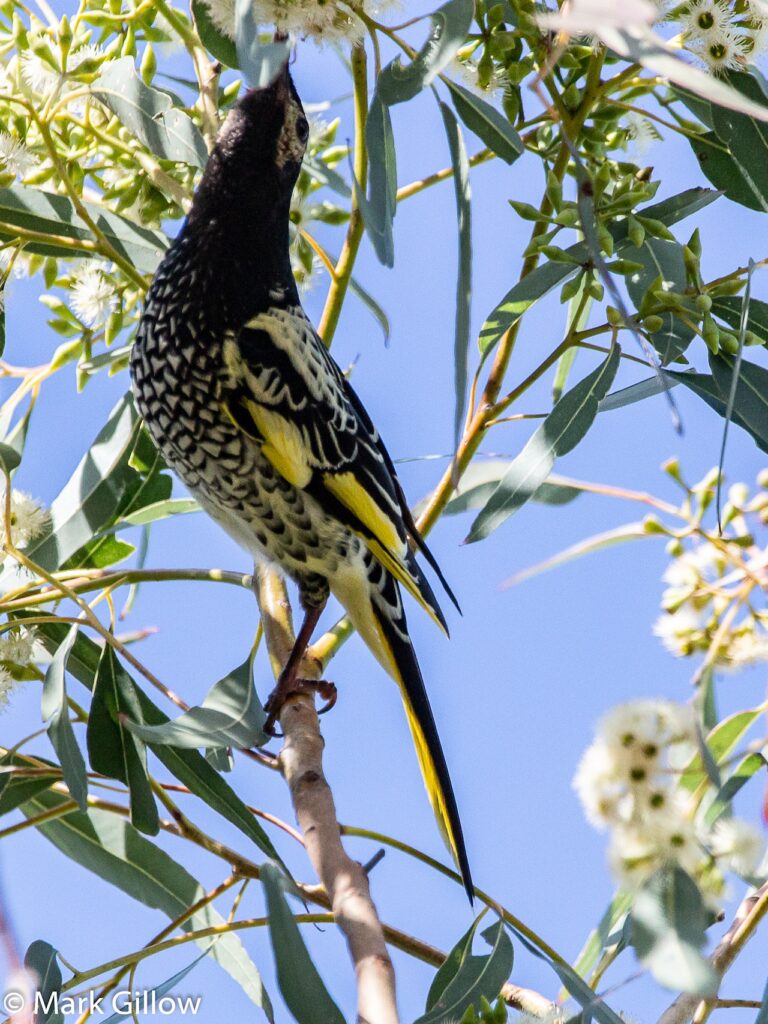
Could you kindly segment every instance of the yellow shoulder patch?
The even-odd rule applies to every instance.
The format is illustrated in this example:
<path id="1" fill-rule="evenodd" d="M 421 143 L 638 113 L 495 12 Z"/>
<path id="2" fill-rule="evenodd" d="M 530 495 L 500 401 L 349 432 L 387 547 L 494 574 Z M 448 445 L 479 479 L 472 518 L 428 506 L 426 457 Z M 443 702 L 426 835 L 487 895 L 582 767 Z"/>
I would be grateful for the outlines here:
<path id="1" fill-rule="evenodd" d="M 313 471 L 308 462 L 302 436 L 298 427 L 279 414 L 245 398 L 243 402 L 263 440 L 261 451 L 274 467 L 290 484 L 300 489 L 306 487 L 312 476 Z"/>

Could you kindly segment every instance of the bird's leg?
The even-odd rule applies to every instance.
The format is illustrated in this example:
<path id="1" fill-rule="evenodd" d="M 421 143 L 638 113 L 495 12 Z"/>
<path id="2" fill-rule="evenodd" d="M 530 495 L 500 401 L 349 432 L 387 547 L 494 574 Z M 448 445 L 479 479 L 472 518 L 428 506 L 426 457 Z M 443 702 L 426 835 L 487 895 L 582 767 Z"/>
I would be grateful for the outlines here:
<path id="1" fill-rule="evenodd" d="M 333 683 L 323 680 L 311 680 L 299 678 L 298 672 L 315 628 L 325 605 L 325 600 L 322 604 L 306 608 L 303 622 L 288 659 L 265 706 L 267 717 L 264 727 L 266 733 L 273 735 L 275 723 L 286 701 L 291 694 L 308 690 L 318 692 L 327 703 L 320 713 L 329 710 L 336 702 L 336 688 Z"/>

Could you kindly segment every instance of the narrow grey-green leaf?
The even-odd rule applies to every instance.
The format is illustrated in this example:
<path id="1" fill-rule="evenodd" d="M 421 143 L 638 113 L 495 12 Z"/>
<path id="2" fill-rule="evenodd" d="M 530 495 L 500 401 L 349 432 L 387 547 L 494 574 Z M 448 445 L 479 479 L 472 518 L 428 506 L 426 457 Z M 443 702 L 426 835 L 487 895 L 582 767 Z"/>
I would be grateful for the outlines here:
<path id="1" fill-rule="evenodd" d="M 431 14 L 433 25 L 432 30 L 426 42 L 413 61 L 404 68 L 398 56 L 380 72 L 377 82 L 377 90 L 385 104 L 391 105 L 409 100 L 415 96 L 426 86 L 448 65 L 465 41 L 474 15 L 474 0 L 450 0 Z"/>
<path id="2" fill-rule="evenodd" d="M 673 377 L 702 399 L 721 416 L 725 417 L 727 409 L 727 401 L 712 375 L 693 373 L 681 373 L 667 370 L 665 375 Z M 752 422 L 744 417 L 737 404 L 733 411 L 732 421 L 748 432 L 754 439 L 758 447 L 764 451 L 768 452 L 768 443 L 766 439 L 766 431 L 760 419 L 757 420 L 757 430 L 753 429 Z M 760 405 L 758 399 L 752 395 L 750 399 L 750 408 L 753 416 L 759 416 Z M 745 386 L 741 380 L 739 387 Z"/>
<path id="3" fill-rule="evenodd" d="M 144 905 L 162 911 L 171 919 L 179 917 L 190 907 L 202 899 L 207 890 L 164 851 L 146 839 L 119 815 L 91 808 L 86 815 L 78 811 L 36 825 L 37 829 L 66 856 Z M 235 980 L 254 1003 L 263 1009 L 269 1020 L 273 1020 L 272 1008 L 258 971 L 235 933 L 223 932 L 213 946 L 208 938 L 196 940 Z M 224 918 L 208 903 L 196 911 L 179 926 L 186 932 L 224 926 Z M 22 807 L 27 818 L 59 807 L 67 799 L 56 792 L 42 793 Z"/>
<path id="4" fill-rule="evenodd" d="M 760 446 L 765 450 L 768 446 L 768 369 L 743 359 L 740 363 L 732 356 L 724 354 L 716 356 L 710 354 L 710 366 L 716 384 L 726 404 L 726 415 L 729 411 L 729 398 L 733 393 L 732 412 L 735 422 L 737 410 L 739 419 L 744 423 L 752 435 L 761 442 Z"/>
<path id="5" fill-rule="evenodd" d="M 88 788 L 86 767 L 70 722 L 65 681 L 66 663 L 78 634 L 79 625 L 73 624 L 62 643 L 58 647 L 47 669 L 43 688 L 41 710 L 43 721 L 49 721 L 48 736 L 59 758 L 64 778 L 71 795 L 82 810 L 86 809 Z"/>
<path id="6" fill-rule="evenodd" d="M 136 73 L 132 57 L 126 56 L 105 63 L 91 88 L 95 96 L 117 116 L 124 127 L 157 156 L 165 160 L 182 162 L 198 168 L 204 168 L 208 154 L 204 139 L 192 119 L 185 113 L 174 106 L 168 94 L 147 86 Z"/>
<path id="7" fill-rule="evenodd" d="M 122 1021 L 135 1018 L 135 1005 L 140 999 L 142 1004 L 153 1006 L 158 1005 L 161 998 L 175 988 L 184 978 L 188 976 L 207 954 L 207 949 L 185 967 L 157 986 L 150 989 L 142 990 L 140 998 L 122 998 L 122 1006 L 133 1001 L 134 1009 L 129 1008 L 122 1012 L 117 1011 L 99 1024 L 118 1024 Z M 184 1015 L 186 1011 L 192 1014 L 197 1012 L 203 997 L 199 994 L 194 996 L 180 996 L 178 1010 L 179 1015 Z M 218 940 L 212 939 L 211 946 Z"/>
<path id="8" fill-rule="evenodd" d="M 664 381 L 655 376 L 608 394 L 599 404 L 599 412 L 612 411 L 635 403 L 664 392 Z M 673 378 L 666 374 L 666 384 L 668 388 L 672 388 L 681 383 L 679 379 Z"/>
<path id="9" fill-rule="evenodd" d="M 130 395 L 126 395 L 117 403 L 104 427 L 61 492 L 51 505 L 51 528 L 48 534 L 28 546 L 27 553 L 36 563 L 51 571 L 55 570 L 93 537 L 94 533 L 110 522 L 115 510 L 127 488 L 136 478 L 136 472 L 128 465 L 128 458 L 138 435 L 140 423 Z"/>
<path id="10" fill-rule="evenodd" d="M 741 760 L 730 776 L 718 791 L 712 803 L 707 810 L 705 816 L 705 824 L 710 827 L 721 817 L 728 812 L 734 798 L 747 782 L 759 771 L 768 766 L 768 762 L 762 754 L 754 752 L 749 754 Z"/>
<path id="11" fill-rule="evenodd" d="M 768 152 L 768 124 L 748 114 L 713 104 L 712 111 L 714 130 L 720 141 L 726 145 L 737 169 L 737 175 L 747 187 L 752 201 L 746 205 L 768 213 L 768 161 L 764 158 Z M 764 110 L 764 116 L 768 116 L 768 97 L 762 77 L 756 69 L 754 73 L 731 71 L 724 76 L 724 80 L 737 92 Z"/>
<path id="12" fill-rule="evenodd" d="M 451 93 L 456 111 L 467 128 L 479 137 L 490 150 L 510 165 L 524 153 L 524 146 L 520 137 L 504 115 L 486 101 L 453 81 L 448 80 L 446 83 Z"/>
<path id="13" fill-rule="evenodd" d="M 118 528 L 138 526 L 145 526 L 173 516 L 184 515 L 201 511 L 199 503 L 195 499 L 185 498 L 178 499 L 167 499 L 153 503 L 122 517 Z"/>
<path id="14" fill-rule="evenodd" d="M 391 331 L 389 318 L 384 310 L 368 291 L 353 277 L 350 280 L 350 289 L 366 307 L 377 322 L 381 328 L 383 335 L 385 345 L 388 345 Z"/>
<path id="15" fill-rule="evenodd" d="M 266 863 L 260 867 L 260 877 L 265 893 L 271 942 L 275 958 L 278 984 L 289 1010 L 299 1024 L 344 1024 L 344 1018 L 326 988 L 308 952 L 285 896 L 286 885 L 289 881 L 277 865 Z"/>
<path id="16" fill-rule="evenodd" d="M 759 712 L 755 710 L 746 710 L 729 716 L 718 723 L 709 733 L 706 738 L 712 758 L 718 766 L 722 766 L 724 760 L 733 750 L 742 737 L 754 723 L 759 716 Z M 689 792 L 694 792 L 702 782 L 706 781 L 706 772 L 699 752 L 690 762 L 681 776 L 681 786 Z"/>
<path id="17" fill-rule="evenodd" d="M 177 779 L 224 818 L 229 821 L 270 858 L 280 860 L 278 853 L 264 830 L 244 803 L 231 787 L 197 750 L 185 750 L 150 744 L 154 754 Z M 68 659 L 68 671 L 89 690 L 93 689 L 95 677 L 101 657 L 102 648 L 81 632 Z M 69 630 L 66 624 L 44 623 L 37 626 L 37 636 L 51 654 L 55 651 Z M 168 722 L 168 718 L 136 685 L 136 691 L 144 724 L 159 725 Z M 17 618 L 23 619 L 26 613 L 17 613 Z"/>
<path id="18" fill-rule="evenodd" d="M 706 942 L 706 929 L 710 919 L 699 889 L 686 872 L 677 865 L 671 863 L 662 867 L 643 883 L 635 897 L 632 913 L 632 943 L 638 956 L 659 983 L 673 989 L 703 996 L 712 996 L 717 989 L 718 975 L 701 951 Z"/>
<path id="19" fill-rule="evenodd" d="M 318 158 L 306 153 L 302 166 L 315 181 L 330 188 L 338 194 L 345 198 L 351 197 L 352 190 L 343 177 L 334 169 Z"/>
<path id="20" fill-rule="evenodd" d="M 632 897 L 630 893 L 620 890 L 615 895 L 603 914 L 597 926 L 589 935 L 584 946 L 573 964 L 575 970 L 581 977 L 585 978 L 597 964 L 602 952 L 616 944 L 616 935 L 619 930 L 623 931 L 623 924 L 631 907 Z"/>
<path id="21" fill-rule="evenodd" d="M 454 495 L 444 510 L 445 515 L 459 514 L 472 509 L 484 506 L 508 470 L 513 460 L 494 460 L 473 462 L 464 473 Z M 531 500 L 544 504 L 559 505 L 567 504 L 583 493 L 576 488 L 560 482 L 556 476 L 551 476 L 531 495 Z"/>
<path id="22" fill-rule="evenodd" d="M 485 913 L 481 913 L 473 921 L 469 928 L 450 951 L 438 969 L 433 979 L 428 992 L 426 1002 L 426 1011 L 431 1011 L 456 975 L 464 962 L 471 954 L 472 946 L 476 931 Z"/>
<path id="23" fill-rule="evenodd" d="M 287 40 L 281 40 L 265 43 L 261 42 L 255 8 L 252 0 L 235 0 L 235 43 L 239 64 L 250 86 L 257 89 L 268 87 L 284 68 L 290 55 L 290 48 Z"/>
<path id="24" fill-rule="evenodd" d="M 396 210 L 397 173 L 394 140 L 389 110 L 376 92 L 371 103 L 366 124 L 366 141 L 369 163 L 369 193 L 367 198 L 363 193 L 359 183 L 355 182 L 356 195 L 367 232 L 381 263 L 390 268 L 394 263 L 393 221 Z"/>
<path id="25" fill-rule="evenodd" d="M 738 330 L 740 326 L 743 306 L 742 298 L 735 296 L 722 296 L 713 299 L 711 314 L 722 320 L 731 327 Z M 768 345 L 768 303 L 751 297 L 747 317 L 747 330 L 755 334 L 764 345 Z"/>
<path id="26" fill-rule="evenodd" d="M 427 1012 L 415 1024 L 448 1024 L 452 1021 L 460 1020 L 469 1006 L 479 1007 L 481 997 L 494 1003 L 512 970 L 513 962 L 513 948 L 504 923 L 501 919 L 481 934 L 491 948 L 491 953 L 480 956 L 471 954 L 471 941 L 463 947 L 461 960 L 456 971 Z"/>
<path id="27" fill-rule="evenodd" d="M 220 31 L 210 16 L 207 4 L 201 0 L 192 0 L 191 9 L 200 40 L 212 56 L 226 66 L 233 69 L 239 69 L 239 64 L 236 47 L 233 40 Z"/>
<path id="28" fill-rule="evenodd" d="M 473 523 L 467 541 L 471 542 L 484 539 L 514 512 L 528 501 L 548 476 L 556 459 L 573 449 L 584 437 L 596 417 L 599 401 L 604 397 L 616 374 L 620 357 L 620 348 L 614 343 L 609 354 L 600 366 L 565 394 L 529 440 L 520 454 L 511 464 L 505 476 Z"/>
<path id="29" fill-rule="evenodd" d="M 72 258 L 76 256 L 93 259 L 95 255 L 92 249 L 78 249 L 56 242 L 56 236 L 78 241 L 93 242 L 93 236 L 89 228 L 80 220 L 71 201 L 66 197 L 17 184 L 10 188 L 0 188 L 0 240 L 8 240 L 17 237 L 13 229 L 17 227 L 52 237 L 48 242 L 29 240 L 24 242 L 24 253 Z M 153 273 L 169 243 L 167 237 L 160 232 L 140 226 L 98 205 L 85 202 L 85 209 L 113 247 L 142 273 Z"/>
<path id="30" fill-rule="evenodd" d="M 9 475 L 20 465 L 21 459 L 21 454 L 9 445 L 4 443 L 0 443 L 0 471 Z"/>
<path id="31" fill-rule="evenodd" d="M 439 102 L 440 109 L 449 144 L 456 201 L 458 236 L 458 263 L 454 347 L 454 380 L 455 402 L 454 427 L 454 448 L 458 445 L 466 406 L 472 277 L 471 192 L 469 174 L 469 165 L 462 135 L 456 117 L 445 103 Z"/>
<path id="32" fill-rule="evenodd" d="M 129 719 L 125 724 L 128 729 L 147 743 L 167 745 L 189 749 L 203 747 L 235 747 L 241 749 L 264 745 L 270 737 L 263 730 L 265 714 L 258 700 L 253 682 L 253 662 L 251 657 L 216 683 L 206 696 L 201 706 L 185 712 L 176 719 L 165 724 L 149 726 Z"/>
<path id="33" fill-rule="evenodd" d="M 123 722 L 126 715 L 134 719 L 141 715 L 140 706 L 133 681 L 122 669 L 111 645 L 107 644 L 103 650 L 96 676 L 86 737 L 90 762 L 94 770 L 108 777 L 121 781 L 128 786 L 130 794 L 131 821 L 137 829 L 151 835 L 158 834 L 159 822 L 155 801 L 147 773 L 146 754 L 143 744 L 125 728 Z"/>
<path id="34" fill-rule="evenodd" d="M 25 954 L 24 963 L 26 968 L 34 972 L 38 979 L 34 1018 L 36 1024 L 63 1024 L 64 1017 L 56 1008 L 63 978 L 58 963 L 58 951 L 50 944 L 43 940 L 36 940 L 30 944 Z"/>

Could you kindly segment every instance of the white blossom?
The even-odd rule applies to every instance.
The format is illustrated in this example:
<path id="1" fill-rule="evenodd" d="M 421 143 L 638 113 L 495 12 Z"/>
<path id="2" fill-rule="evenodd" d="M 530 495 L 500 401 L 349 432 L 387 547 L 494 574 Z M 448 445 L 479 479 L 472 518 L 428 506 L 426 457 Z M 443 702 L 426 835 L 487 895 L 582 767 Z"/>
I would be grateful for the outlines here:
<path id="1" fill-rule="evenodd" d="M 710 850 L 715 858 L 724 862 L 727 867 L 738 875 L 749 876 L 755 872 L 765 853 L 765 841 L 759 830 L 749 822 L 736 818 L 721 818 L 715 825 L 709 841 Z"/>
<path id="2" fill-rule="evenodd" d="M 102 270 L 96 265 L 87 262 L 78 272 L 69 297 L 70 305 L 75 314 L 86 326 L 91 328 L 103 323 L 115 307 L 116 299 L 114 286 L 105 276 Z"/>
<path id="3" fill-rule="evenodd" d="M 702 630 L 701 616 L 689 605 L 684 605 L 674 612 L 662 614 L 657 620 L 653 628 L 654 634 L 660 638 L 666 649 L 676 656 L 681 656 L 689 652 L 690 646 L 693 637 Z"/>
<path id="4" fill-rule="evenodd" d="M 16 685 L 16 681 L 10 673 L 5 669 L 0 667 L 0 711 L 8 705 L 10 696 L 13 690 Z"/>
<path id="5" fill-rule="evenodd" d="M 22 491 L 12 490 L 10 505 L 10 536 L 12 544 L 16 547 L 23 548 L 32 540 L 42 535 L 49 524 L 50 518 L 50 512 L 38 503 L 28 494 Z M 0 499 L 3 517 L 5 513 L 5 495 L 0 495 Z"/>
<path id="6" fill-rule="evenodd" d="M 768 661 L 768 635 L 753 628 L 739 633 L 732 637 L 724 656 L 728 667 L 739 668 L 752 664 Z"/>
<path id="7" fill-rule="evenodd" d="M 703 37 L 691 40 L 690 51 L 700 58 L 711 72 L 716 74 L 735 69 L 743 69 L 749 49 L 749 39 L 726 28 L 718 32 L 712 32 Z"/>
<path id="8" fill-rule="evenodd" d="M 275 26 L 281 32 L 302 37 L 312 37 L 317 41 L 340 41 L 345 39 L 355 42 L 363 36 L 364 24 L 346 4 L 328 0 L 324 3 L 319 3 L 315 0 L 253 0 L 253 10 L 257 21 L 262 24 Z M 233 39 L 235 32 L 235 0 L 203 0 L 212 21 L 220 31 Z M 370 15 L 377 16 L 394 4 L 389 0 L 362 0 L 360 6 Z"/>
<path id="9" fill-rule="evenodd" d="M 557 13 L 540 14 L 538 18 L 539 23 L 543 28 L 558 30 L 574 35 L 597 33 L 604 27 L 627 28 L 638 25 L 650 25 L 659 17 L 658 7 L 649 0 L 622 0 L 621 4 L 612 0 L 568 0 Z"/>
<path id="10" fill-rule="evenodd" d="M 11 173 L 19 178 L 23 178 L 35 168 L 38 162 L 36 158 L 27 148 L 24 142 L 15 138 L 6 132 L 0 130 L 0 163 Z"/>
<path id="11" fill-rule="evenodd" d="M 33 659 L 33 654 L 35 643 L 35 633 L 34 628 L 28 629 L 19 626 L 0 634 L 0 661 L 7 662 L 23 666 L 29 664 Z"/>
<path id="12" fill-rule="evenodd" d="M 87 44 L 79 47 L 75 50 L 69 53 L 66 66 L 69 73 L 73 73 L 87 60 L 97 61 L 104 57 L 105 51 L 100 47 L 94 44 Z"/>
<path id="13" fill-rule="evenodd" d="M 730 28 L 732 12 L 728 4 L 722 0 L 694 0 L 680 18 L 681 29 L 690 40 L 707 38 L 714 33 L 719 33 Z"/>
<path id="14" fill-rule="evenodd" d="M 30 48 L 21 55 L 21 73 L 23 81 L 35 92 L 43 94 L 48 93 L 58 88 L 61 82 L 61 76 L 53 67 Z"/>
<path id="15" fill-rule="evenodd" d="M 632 141 L 635 152 L 639 155 L 643 155 L 661 137 L 650 119 L 635 111 L 631 111 L 626 114 L 625 123 L 629 137 Z"/>

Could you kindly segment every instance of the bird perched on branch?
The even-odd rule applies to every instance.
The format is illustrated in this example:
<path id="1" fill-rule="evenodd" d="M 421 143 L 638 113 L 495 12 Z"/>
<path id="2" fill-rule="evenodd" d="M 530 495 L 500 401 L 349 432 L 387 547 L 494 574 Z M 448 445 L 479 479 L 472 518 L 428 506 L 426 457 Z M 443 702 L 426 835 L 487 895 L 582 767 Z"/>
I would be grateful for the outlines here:
<path id="1" fill-rule="evenodd" d="M 207 512 L 252 556 L 278 564 L 297 584 L 305 617 L 292 654 L 266 707 L 273 721 L 288 694 L 304 685 L 298 676 L 302 657 L 331 591 L 337 597 L 373 654 L 399 684 L 424 779 L 434 810 L 471 896 L 471 879 L 455 797 L 421 674 L 408 633 L 400 588 L 407 590 L 445 631 L 445 619 L 414 554 L 421 551 L 455 601 L 413 520 L 390 457 L 367 412 L 302 311 L 289 255 L 289 210 L 309 134 L 308 122 L 286 66 L 269 87 L 247 91 L 230 113 L 218 137 L 184 226 L 162 261 L 149 290 L 131 358 L 131 371 L 137 404 L 160 451 Z"/>

